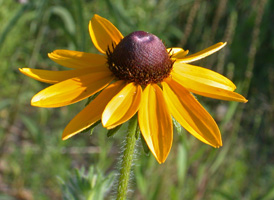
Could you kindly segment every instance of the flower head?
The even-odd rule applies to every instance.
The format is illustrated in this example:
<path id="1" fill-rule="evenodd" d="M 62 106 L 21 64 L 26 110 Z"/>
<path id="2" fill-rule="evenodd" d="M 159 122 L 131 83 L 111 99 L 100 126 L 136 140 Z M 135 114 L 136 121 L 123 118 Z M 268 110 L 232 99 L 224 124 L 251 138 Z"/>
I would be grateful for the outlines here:
<path id="1" fill-rule="evenodd" d="M 63 71 L 53 71 L 25 68 L 19 69 L 22 73 L 37 80 L 48 83 L 53 85 L 41 91 L 32 98 L 31 105 L 41 107 L 60 107 L 75 103 L 87 98 L 96 93 L 101 93 L 70 121 L 64 130 L 62 138 L 67 139 L 96 123 L 100 119 L 104 127 L 111 129 L 122 124 L 138 113 L 138 123 L 142 134 L 150 150 L 159 163 L 164 163 L 172 146 L 173 132 L 172 116 L 190 133 L 201 141 L 214 147 L 222 146 L 222 142 L 220 132 L 213 118 L 199 103 L 191 93 L 218 99 L 247 102 L 246 98 L 233 91 L 237 88 L 229 79 L 211 70 L 188 64 L 186 64 L 203 58 L 210 55 L 224 47 L 226 43 L 218 43 L 206 49 L 191 55 L 181 48 L 166 48 L 160 39 L 153 34 L 141 31 L 134 32 L 124 37 L 112 23 L 98 15 L 94 15 L 89 24 L 89 30 L 91 38 L 95 46 L 103 55 L 66 50 L 56 50 L 48 55 L 50 59 L 63 66 L 74 69 Z"/>

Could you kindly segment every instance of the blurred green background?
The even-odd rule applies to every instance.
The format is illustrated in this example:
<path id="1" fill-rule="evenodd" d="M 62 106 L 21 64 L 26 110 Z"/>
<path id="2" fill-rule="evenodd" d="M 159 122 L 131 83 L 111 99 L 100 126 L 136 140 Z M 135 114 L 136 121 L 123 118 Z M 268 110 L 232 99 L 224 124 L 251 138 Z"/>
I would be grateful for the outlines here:
<path id="1" fill-rule="evenodd" d="M 125 35 L 137 30 L 142 30 L 153 33 L 163 40 L 167 47 L 181 47 L 194 53 L 220 41 L 227 41 L 228 45 L 223 50 L 194 64 L 212 69 L 230 78 L 238 87 L 236 91 L 242 94 L 250 101 L 246 104 L 215 100 L 197 96 L 200 101 L 212 115 L 221 129 L 223 140 L 223 147 L 216 149 L 200 142 L 184 130 L 179 128 L 175 131 L 173 147 L 165 164 L 159 165 L 152 155 L 145 155 L 140 140 L 136 149 L 136 156 L 131 179 L 129 199 L 147 200 L 186 199 L 226 199 L 230 200 L 239 199 L 247 200 L 252 199 L 269 200 L 274 199 L 274 77 L 274 24 L 274 1 L 270 0 L 152 0 L 31 0 L 0 0 L 0 199 L 22 199 L 32 200 L 65 199 L 66 188 L 63 184 L 73 183 L 76 168 L 86 172 L 91 164 L 97 171 L 97 176 L 90 174 L 89 178 L 98 177 L 98 185 L 114 176 L 122 149 L 126 133 L 126 123 L 114 137 L 107 137 L 107 131 L 98 125 L 92 135 L 88 132 L 79 134 L 66 141 L 60 140 L 65 125 L 84 107 L 85 101 L 70 106 L 52 109 L 30 107 L 30 98 L 48 85 L 31 79 L 19 73 L 18 68 L 25 67 L 54 70 L 63 69 L 47 57 L 47 53 L 57 49 L 67 49 L 97 53 L 90 39 L 88 31 L 88 22 L 95 13 L 108 19 Z M 111 199 L 115 194 L 115 183 L 109 188 L 110 183 L 101 187 L 106 199 Z M 68 195 L 67 199 L 74 199 Z"/>

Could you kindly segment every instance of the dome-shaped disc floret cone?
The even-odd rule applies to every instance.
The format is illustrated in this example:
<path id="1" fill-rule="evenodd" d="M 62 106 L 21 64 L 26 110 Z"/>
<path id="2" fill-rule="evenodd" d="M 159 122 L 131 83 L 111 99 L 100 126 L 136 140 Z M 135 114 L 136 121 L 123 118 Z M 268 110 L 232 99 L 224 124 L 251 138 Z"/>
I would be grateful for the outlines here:
<path id="1" fill-rule="evenodd" d="M 141 85 L 146 85 L 150 83 L 157 83 L 163 81 L 163 79 L 168 77 L 171 71 L 173 63 L 164 45 L 160 39 L 156 36 L 152 34 L 141 31 L 137 31 L 130 34 L 121 40 L 118 45 L 114 49 L 112 53 L 108 48 L 107 54 L 108 60 L 108 67 L 118 79 L 123 80 L 130 82 L 134 82 Z"/>

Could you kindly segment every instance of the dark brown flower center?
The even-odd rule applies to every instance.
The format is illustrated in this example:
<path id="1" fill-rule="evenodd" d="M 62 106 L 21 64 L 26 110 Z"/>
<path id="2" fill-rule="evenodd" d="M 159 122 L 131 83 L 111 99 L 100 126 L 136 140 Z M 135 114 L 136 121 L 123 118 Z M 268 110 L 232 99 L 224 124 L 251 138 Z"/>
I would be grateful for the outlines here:
<path id="1" fill-rule="evenodd" d="M 141 85 L 146 85 L 150 83 L 156 83 L 161 82 L 164 78 L 168 77 L 173 66 L 173 62 L 170 57 L 166 50 L 166 47 L 158 37 L 152 34 L 146 32 L 140 31 L 136 31 L 123 38 L 118 45 L 114 49 L 112 53 L 108 48 L 107 54 L 108 58 L 108 64 L 109 68 L 118 79 L 123 80 L 130 82 L 134 82 Z"/>

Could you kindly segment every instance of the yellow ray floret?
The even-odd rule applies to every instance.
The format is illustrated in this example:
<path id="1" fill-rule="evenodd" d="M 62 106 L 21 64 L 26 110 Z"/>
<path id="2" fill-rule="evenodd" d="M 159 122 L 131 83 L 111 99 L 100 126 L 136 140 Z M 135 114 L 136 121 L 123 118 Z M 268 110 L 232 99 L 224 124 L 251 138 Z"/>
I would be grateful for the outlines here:
<path id="1" fill-rule="evenodd" d="M 143 93 L 141 105 L 138 114 L 138 118 L 140 129 L 145 140 L 149 148 L 154 156 L 159 163 L 164 163 L 170 151 L 172 145 L 173 135 L 173 126 L 171 116 L 169 112 L 161 90 L 158 85 L 154 84 L 153 85 L 149 84 L 145 89 Z"/>

